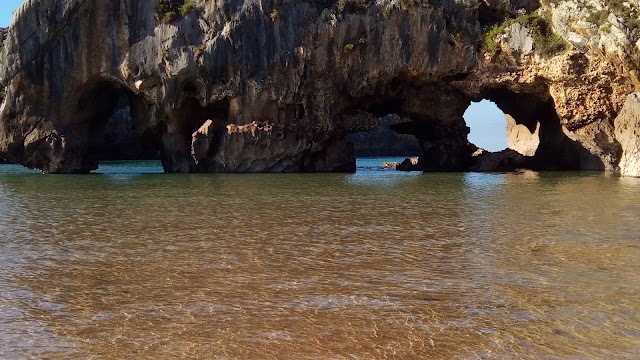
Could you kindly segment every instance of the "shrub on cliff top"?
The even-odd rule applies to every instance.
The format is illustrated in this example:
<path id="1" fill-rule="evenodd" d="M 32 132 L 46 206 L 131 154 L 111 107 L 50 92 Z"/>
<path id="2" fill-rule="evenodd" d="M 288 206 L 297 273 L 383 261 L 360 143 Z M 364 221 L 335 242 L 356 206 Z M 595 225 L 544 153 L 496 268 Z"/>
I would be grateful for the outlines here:
<path id="1" fill-rule="evenodd" d="M 485 52 L 495 55 L 499 51 L 498 46 L 497 37 L 502 34 L 510 26 L 516 23 L 523 25 L 531 31 L 531 35 L 534 43 L 534 50 L 544 56 L 552 56 L 563 52 L 569 49 L 569 44 L 561 37 L 553 32 L 551 26 L 546 19 L 535 13 L 522 15 L 516 18 L 512 18 L 508 19 L 502 23 L 494 25 L 485 29 L 484 34 L 484 41 L 483 48 Z"/>
<path id="2" fill-rule="evenodd" d="M 166 24 L 170 23 L 174 21 L 180 16 L 185 16 L 189 14 L 193 8 L 191 0 L 157 0 L 156 11 L 156 19 Z"/>

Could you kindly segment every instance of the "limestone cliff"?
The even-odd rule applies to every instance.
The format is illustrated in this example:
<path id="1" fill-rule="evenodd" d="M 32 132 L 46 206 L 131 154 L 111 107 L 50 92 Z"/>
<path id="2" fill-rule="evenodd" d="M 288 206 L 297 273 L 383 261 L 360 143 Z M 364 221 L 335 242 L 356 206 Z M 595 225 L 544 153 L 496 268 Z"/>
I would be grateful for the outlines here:
<path id="1" fill-rule="evenodd" d="M 166 172 L 352 171 L 355 167 L 353 146 L 345 139 L 351 134 L 375 129 L 385 115 L 394 114 L 411 120 L 393 127 L 396 132 L 415 136 L 421 147 L 420 167 L 429 171 L 460 170 L 494 170 L 478 164 L 507 164 L 542 169 L 619 169 L 625 149 L 614 121 L 628 95 L 636 90 L 638 63 L 638 0 L 619 5 L 609 0 L 565 1 L 544 4 L 527 0 L 208 0 L 108 1 L 95 0 L 27 1 L 15 14 L 6 39 L 0 47 L 0 87 L 6 87 L 0 108 L 0 157 L 48 172 L 88 172 L 123 143 L 139 143 L 142 151 L 159 152 Z M 510 126 L 525 126 L 533 136 L 508 128 L 519 137 L 510 142 L 529 152 L 508 161 L 485 161 L 473 156 L 477 148 L 467 141 L 468 130 L 462 116 L 471 100 L 491 99 L 513 120 Z M 112 123 L 124 109 L 130 110 L 124 126 Z M 126 134 L 114 136 L 113 128 Z"/>

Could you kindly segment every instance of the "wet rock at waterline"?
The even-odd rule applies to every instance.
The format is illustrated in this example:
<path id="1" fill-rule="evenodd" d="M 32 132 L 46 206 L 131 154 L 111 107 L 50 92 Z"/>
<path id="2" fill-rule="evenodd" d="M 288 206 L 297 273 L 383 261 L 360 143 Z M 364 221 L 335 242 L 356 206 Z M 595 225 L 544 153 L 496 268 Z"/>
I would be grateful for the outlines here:
<path id="1" fill-rule="evenodd" d="M 411 158 L 407 158 L 396 166 L 396 170 L 403 171 L 420 171 L 424 170 L 422 167 L 418 157 L 413 157 Z"/>
<path id="2" fill-rule="evenodd" d="M 400 164 L 400 162 L 383 162 L 381 166 L 382 169 L 389 169 L 396 170 L 397 168 Z"/>
<path id="3" fill-rule="evenodd" d="M 510 172 L 531 167 L 530 161 L 530 157 L 524 156 L 515 150 L 507 149 L 497 152 L 489 152 L 479 148 L 474 154 L 473 164 L 470 169 L 471 171 L 484 172 Z"/>
<path id="4" fill-rule="evenodd" d="M 591 15 L 571 0 L 552 6 L 533 1 L 482 2 L 457 0 L 400 2 L 384 0 L 375 2 L 196 0 L 179 15 L 158 14 L 154 1 L 30 0 L 17 10 L 9 30 L 0 34 L 0 94 L 0 157 L 48 172 L 85 173 L 97 167 L 99 160 L 132 152 L 159 154 L 166 172 L 303 172 L 354 171 L 357 149 L 349 141 L 351 134 L 374 132 L 386 115 L 395 114 L 404 121 L 389 127 L 396 133 L 415 140 L 420 150 L 417 167 L 425 171 L 463 171 L 481 167 L 467 138 L 469 130 L 462 117 L 471 100 L 490 99 L 528 133 L 513 146 L 530 157 L 529 166 L 536 169 L 584 169 L 617 170 L 626 175 L 638 155 L 621 144 L 635 128 L 613 122 L 638 80 L 638 33 L 628 21 L 629 13 L 637 18 L 637 3 L 623 13 L 599 0 L 590 5 L 610 12 L 604 24 L 594 24 Z M 382 143 L 380 155 L 395 145 L 369 139 L 368 144 Z M 117 116 L 125 101 L 131 118 Z M 252 127 L 257 131 L 237 132 L 228 129 Z M 199 131 L 208 119 L 213 121 L 212 128 Z M 117 118 L 129 121 L 124 127 L 112 121 Z"/>

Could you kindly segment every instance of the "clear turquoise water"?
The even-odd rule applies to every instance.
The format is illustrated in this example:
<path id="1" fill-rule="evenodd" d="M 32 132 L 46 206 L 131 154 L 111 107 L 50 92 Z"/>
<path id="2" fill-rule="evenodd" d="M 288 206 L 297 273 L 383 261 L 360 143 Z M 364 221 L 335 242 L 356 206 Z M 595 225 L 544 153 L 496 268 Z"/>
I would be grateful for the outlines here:
<path id="1" fill-rule="evenodd" d="M 158 163 L 138 162 L 104 164 L 95 175 L 40 175 L 9 165 L 0 165 L 0 340 L 0 358 L 114 358 L 319 359 L 352 358 L 453 359 L 637 359 L 640 345 L 640 179 L 619 178 L 599 173 L 432 174 L 406 173 L 378 169 L 375 165 L 391 159 L 366 159 L 359 162 L 357 174 L 255 174 L 163 175 Z"/>

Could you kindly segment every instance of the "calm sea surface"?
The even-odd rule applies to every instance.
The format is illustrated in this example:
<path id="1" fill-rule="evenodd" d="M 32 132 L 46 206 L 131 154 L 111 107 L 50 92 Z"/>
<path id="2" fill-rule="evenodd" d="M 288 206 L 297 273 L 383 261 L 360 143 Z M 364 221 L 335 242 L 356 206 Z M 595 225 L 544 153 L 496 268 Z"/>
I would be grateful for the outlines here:
<path id="1" fill-rule="evenodd" d="M 591 173 L 443 174 L 409 174 L 375 169 L 383 160 L 361 160 L 358 174 L 163 175 L 157 163 L 143 162 L 106 164 L 95 176 L 38 175 L 14 166 L 0 165 L 0 358 L 171 359 L 186 358 L 241 359 L 640 359 L 640 180 Z"/>

